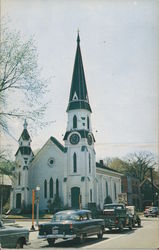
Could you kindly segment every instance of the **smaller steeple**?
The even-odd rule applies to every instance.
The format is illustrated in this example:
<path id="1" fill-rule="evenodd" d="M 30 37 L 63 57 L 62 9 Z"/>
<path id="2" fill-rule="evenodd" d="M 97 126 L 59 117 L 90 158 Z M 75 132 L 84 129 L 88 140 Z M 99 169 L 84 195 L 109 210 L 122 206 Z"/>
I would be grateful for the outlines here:
<path id="1" fill-rule="evenodd" d="M 32 156 L 33 155 L 30 144 L 31 144 L 31 139 L 27 129 L 28 124 L 25 118 L 24 122 L 23 127 L 24 128 L 20 137 L 18 141 L 19 143 L 19 147 L 16 153 L 16 155 L 17 155 L 19 151 L 20 151 L 22 155 L 30 155 L 32 152 Z"/>

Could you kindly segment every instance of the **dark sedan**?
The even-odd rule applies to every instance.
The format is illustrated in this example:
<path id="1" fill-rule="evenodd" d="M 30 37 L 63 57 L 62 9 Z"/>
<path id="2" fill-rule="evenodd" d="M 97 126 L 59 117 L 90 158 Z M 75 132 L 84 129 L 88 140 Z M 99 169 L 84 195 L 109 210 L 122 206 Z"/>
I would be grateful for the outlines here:
<path id="1" fill-rule="evenodd" d="M 2 248 L 23 248 L 23 245 L 29 245 L 29 230 L 24 228 L 20 228 L 9 226 L 4 226 L 2 222 L 0 220 L 0 244 Z"/>
<path id="2" fill-rule="evenodd" d="M 38 238 L 41 239 L 47 239 L 49 246 L 53 246 L 56 239 L 76 239 L 79 243 L 83 242 L 85 237 L 92 235 L 97 235 L 99 239 L 103 237 L 104 227 L 104 220 L 102 219 L 92 219 L 91 212 L 88 210 L 65 210 L 67 211 L 62 211 L 55 214 L 52 219 L 50 223 L 40 224 L 39 227 L 39 234 Z"/>

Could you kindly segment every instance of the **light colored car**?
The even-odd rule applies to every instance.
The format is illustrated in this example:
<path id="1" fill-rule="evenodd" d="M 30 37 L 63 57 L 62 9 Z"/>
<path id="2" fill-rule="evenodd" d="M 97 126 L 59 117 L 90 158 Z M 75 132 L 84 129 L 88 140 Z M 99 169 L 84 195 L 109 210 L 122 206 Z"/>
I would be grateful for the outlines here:
<path id="1" fill-rule="evenodd" d="M 149 208 L 148 212 L 148 216 L 157 217 L 158 213 L 159 215 L 159 211 L 158 207 L 152 207 L 150 208 Z"/>
<path id="2" fill-rule="evenodd" d="M 144 216 L 147 217 L 149 216 L 149 208 L 150 210 L 151 206 L 146 206 L 144 212 Z"/>
<path id="3" fill-rule="evenodd" d="M 3 248 L 23 248 L 24 245 L 29 245 L 29 230 L 24 228 L 19 228 L 12 226 L 4 226 L 1 220 L 0 223 L 0 246 Z"/>

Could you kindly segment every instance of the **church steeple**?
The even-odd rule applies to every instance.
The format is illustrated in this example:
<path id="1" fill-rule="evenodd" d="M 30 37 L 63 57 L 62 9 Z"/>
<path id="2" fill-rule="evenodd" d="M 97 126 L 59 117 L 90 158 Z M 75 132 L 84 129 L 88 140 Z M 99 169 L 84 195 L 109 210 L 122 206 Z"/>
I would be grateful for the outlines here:
<path id="1" fill-rule="evenodd" d="M 67 112 L 71 110 L 80 109 L 85 109 L 91 112 L 92 112 L 90 107 L 88 95 L 87 88 L 86 84 L 84 71 L 82 59 L 80 45 L 80 40 L 79 33 L 78 31 L 77 40 L 77 47 L 76 51 L 74 67 L 73 72 L 72 81 L 69 99 L 69 103 L 67 108 Z"/>

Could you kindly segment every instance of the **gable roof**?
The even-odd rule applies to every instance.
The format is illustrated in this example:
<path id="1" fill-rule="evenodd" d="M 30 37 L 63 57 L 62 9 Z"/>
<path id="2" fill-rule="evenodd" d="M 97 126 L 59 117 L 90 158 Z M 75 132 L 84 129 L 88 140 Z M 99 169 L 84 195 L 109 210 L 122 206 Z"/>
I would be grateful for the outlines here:
<path id="1" fill-rule="evenodd" d="M 80 38 L 78 33 L 77 40 L 77 46 L 75 60 L 73 72 L 72 81 L 69 99 L 69 103 L 67 109 L 67 113 L 69 110 L 80 109 L 85 109 L 90 111 L 91 113 L 91 107 L 90 107 L 86 84 L 84 71 L 82 59 L 80 45 Z"/>
<path id="2" fill-rule="evenodd" d="M 30 136 L 27 130 L 28 129 L 23 129 L 23 131 L 20 137 L 21 139 L 21 136 L 23 140 L 29 140 L 30 138 Z"/>
<path id="3" fill-rule="evenodd" d="M 50 139 L 61 151 L 65 153 L 66 151 L 67 153 L 67 148 L 62 145 L 56 138 L 51 136 Z"/>
<path id="4" fill-rule="evenodd" d="M 140 183 L 140 187 L 142 187 L 143 184 L 147 181 L 151 183 L 151 179 L 147 177 L 148 178 L 146 178 Z M 159 190 L 159 187 L 154 183 L 153 182 L 153 186 L 157 189 Z"/>
<path id="5" fill-rule="evenodd" d="M 123 174 L 113 169 L 108 167 L 103 164 L 96 162 L 96 167 L 99 168 L 111 171 L 121 175 L 123 175 Z"/>

